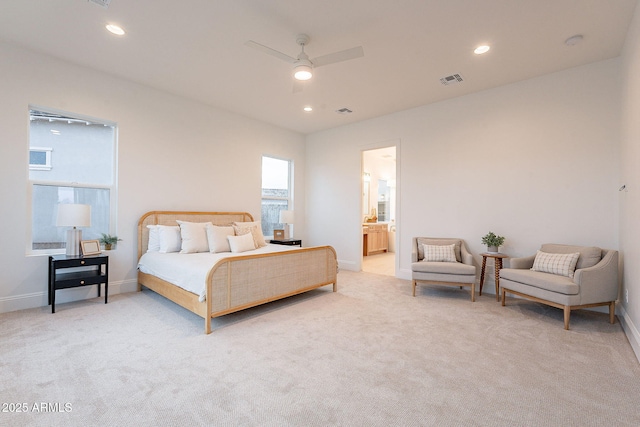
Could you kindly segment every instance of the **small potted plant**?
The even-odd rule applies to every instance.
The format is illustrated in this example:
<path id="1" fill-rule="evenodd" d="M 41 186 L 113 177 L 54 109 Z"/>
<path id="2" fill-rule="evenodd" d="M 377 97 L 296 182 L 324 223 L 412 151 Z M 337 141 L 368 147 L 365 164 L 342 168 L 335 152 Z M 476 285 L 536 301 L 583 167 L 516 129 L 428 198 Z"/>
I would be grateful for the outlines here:
<path id="1" fill-rule="evenodd" d="M 483 237 L 481 242 L 487 246 L 487 251 L 491 253 L 497 253 L 499 248 L 505 242 L 505 237 L 496 235 L 492 232 L 490 232 Z"/>
<path id="2" fill-rule="evenodd" d="M 99 238 L 100 243 L 104 245 L 106 251 L 107 250 L 111 250 L 115 244 L 119 241 L 122 241 L 117 236 L 113 236 L 109 234 L 102 233 L 102 235 L 100 239 Z"/>

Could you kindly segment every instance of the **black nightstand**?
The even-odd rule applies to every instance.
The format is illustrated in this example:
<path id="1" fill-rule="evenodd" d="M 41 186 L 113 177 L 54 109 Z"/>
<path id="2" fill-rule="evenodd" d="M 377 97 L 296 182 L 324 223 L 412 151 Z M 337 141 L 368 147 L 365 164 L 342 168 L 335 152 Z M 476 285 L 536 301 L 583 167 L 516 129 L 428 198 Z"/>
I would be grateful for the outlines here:
<path id="1" fill-rule="evenodd" d="M 49 304 L 52 308 L 52 313 L 55 313 L 55 291 L 59 289 L 64 289 L 98 284 L 98 297 L 101 297 L 101 284 L 105 283 L 105 304 L 107 303 L 108 291 L 108 255 L 103 255 L 80 257 L 75 257 L 64 255 L 54 255 L 49 257 Z M 64 271 L 67 269 L 76 269 L 82 267 L 81 269 L 74 271 Z"/>
<path id="2" fill-rule="evenodd" d="M 270 243 L 275 244 L 293 246 L 298 246 L 302 247 L 302 241 L 299 239 L 281 239 L 279 240 L 270 240 Z"/>

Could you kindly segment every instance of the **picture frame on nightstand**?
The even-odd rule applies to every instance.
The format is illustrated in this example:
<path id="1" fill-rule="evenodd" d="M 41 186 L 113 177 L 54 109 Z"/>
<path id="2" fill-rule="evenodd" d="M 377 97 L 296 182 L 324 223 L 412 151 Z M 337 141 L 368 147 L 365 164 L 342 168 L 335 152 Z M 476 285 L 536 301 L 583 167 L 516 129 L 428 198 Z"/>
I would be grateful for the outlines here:
<path id="1" fill-rule="evenodd" d="M 80 242 L 81 248 L 81 252 L 82 256 L 88 256 L 101 254 L 99 240 L 84 240 Z"/>
<path id="2" fill-rule="evenodd" d="M 274 240 L 281 240 L 285 238 L 284 236 L 285 234 L 284 230 L 274 230 Z"/>

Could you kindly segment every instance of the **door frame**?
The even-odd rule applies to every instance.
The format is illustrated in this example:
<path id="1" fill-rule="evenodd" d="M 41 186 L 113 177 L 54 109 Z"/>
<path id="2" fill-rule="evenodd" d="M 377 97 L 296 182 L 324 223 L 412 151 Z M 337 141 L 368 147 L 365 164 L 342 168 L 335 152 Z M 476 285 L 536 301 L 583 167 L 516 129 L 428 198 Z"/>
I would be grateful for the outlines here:
<path id="1" fill-rule="evenodd" d="M 394 139 L 363 145 L 360 148 L 361 153 L 360 158 L 360 202 L 358 205 L 359 212 L 361 219 L 359 226 L 360 227 L 359 234 L 361 236 L 359 247 L 360 260 L 359 271 L 362 271 L 363 261 L 364 257 L 363 252 L 364 251 L 362 233 L 363 214 L 362 197 L 364 190 L 364 181 L 363 179 L 365 170 L 364 157 L 364 152 L 386 148 L 395 147 L 396 160 L 395 173 L 396 188 L 395 195 L 395 224 L 396 230 L 394 244 L 395 248 L 394 259 L 394 276 L 398 278 L 399 268 L 399 262 L 402 252 L 399 244 L 401 232 L 401 172 L 401 155 L 401 143 L 400 139 Z"/>

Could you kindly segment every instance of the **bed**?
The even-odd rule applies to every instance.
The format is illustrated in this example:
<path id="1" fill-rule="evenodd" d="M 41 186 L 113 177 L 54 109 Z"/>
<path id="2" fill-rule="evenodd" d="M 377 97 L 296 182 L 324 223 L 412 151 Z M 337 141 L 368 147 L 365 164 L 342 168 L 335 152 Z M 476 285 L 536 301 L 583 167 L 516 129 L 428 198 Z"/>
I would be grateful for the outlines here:
<path id="1" fill-rule="evenodd" d="M 335 250 L 330 246 L 299 248 L 275 245 L 239 254 L 226 253 L 221 257 L 211 257 L 210 265 L 205 272 L 201 292 L 187 290 L 149 271 L 146 255 L 149 241 L 149 226 L 160 225 L 177 225 L 177 221 L 200 223 L 210 222 L 217 226 L 225 226 L 237 222 L 250 222 L 254 220 L 248 212 L 199 212 L 153 211 L 143 214 L 138 223 L 138 291 L 142 290 L 142 286 L 152 290 L 168 299 L 202 317 L 205 321 L 205 334 L 211 333 L 211 319 L 220 316 L 315 289 L 329 284 L 333 284 L 333 292 L 337 292 L 337 259 Z M 153 257 L 171 262 L 176 259 L 181 259 L 196 263 L 197 258 L 204 259 L 210 254 L 167 254 L 153 254 Z M 170 257 L 158 258 L 164 255 L 171 255 Z M 198 269 L 203 267 L 197 261 Z"/>

